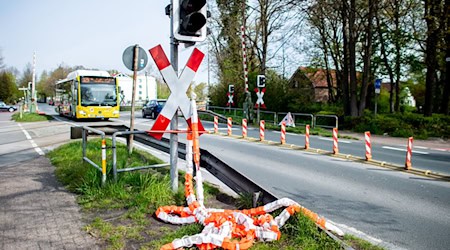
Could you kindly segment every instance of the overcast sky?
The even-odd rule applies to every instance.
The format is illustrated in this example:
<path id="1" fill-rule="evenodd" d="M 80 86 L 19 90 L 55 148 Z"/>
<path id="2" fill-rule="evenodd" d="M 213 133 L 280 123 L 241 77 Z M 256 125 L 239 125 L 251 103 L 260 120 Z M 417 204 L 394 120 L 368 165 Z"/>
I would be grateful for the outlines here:
<path id="1" fill-rule="evenodd" d="M 36 69 L 39 76 L 43 70 L 52 71 L 62 63 L 71 66 L 81 65 L 87 68 L 96 68 L 104 70 L 115 69 L 125 73 L 131 73 L 122 63 L 122 53 L 128 46 L 139 44 L 145 51 L 159 44 L 163 46 L 169 59 L 170 57 L 170 46 L 169 42 L 170 20 L 165 14 L 164 7 L 169 4 L 171 0 L 27 0 L 0 0 L 0 49 L 7 67 L 14 66 L 22 73 L 27 63 L 32 63 L 34 50 L 36 52 L 37 60 Z M 196 44 L 206 55 L 194 81 L 199 82 L 208 82 L 207 46 L 206 42 Z M 193 47 L 187 49 L 180 45 L 179 69 L 183 69 L 187 59 Z M 156 69 L 153 61 L 149 55 L 149 64 Z M 210 82 L 214 81 L 213 75 Z"/>

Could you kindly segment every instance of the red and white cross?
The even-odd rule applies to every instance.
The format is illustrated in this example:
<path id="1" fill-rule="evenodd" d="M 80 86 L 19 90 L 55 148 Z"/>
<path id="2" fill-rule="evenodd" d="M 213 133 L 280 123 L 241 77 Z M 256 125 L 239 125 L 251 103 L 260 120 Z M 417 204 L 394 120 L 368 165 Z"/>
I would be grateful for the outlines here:
<path id="1" fill-rule="evenodd" d="M 166 130 L 172 118 L 176 113 L 179 107 L 189 126 L 191 127 L 191 118 L 192 114 L 190 101 L 186 93 L 205 55 L 201 51 L 196 48 L 193 51 L 184 69 L 179 77 L 177 75 L 170 63 L 160 44 L 150 49 L 149 51 L 152 57 L 161 73 L 171 92 L 170 96 L 167 100 L 165 105 L 158 116 L 151 130 L 156 131 L 162 131 Z M 157 139 L 161 139 L 164 134 L 160 132 L 157 133 L 149 131 L 149 134 Z M 198 127 L 200 133 L 204 132 L 204 128 L 199 120 Z"/>
<path id="2" fill-rule="evenodd" d="M 266 107 L 264 103 L 263 98 L 266 88 L 262 88 L 261 91 L 257 88 L 255 88 L 254 91 L 255 91 L 257 96 L 257 100 L 255 104 L 256 109 L 257 108 L 259 107 L 263 108 L 267 108 Z"/>

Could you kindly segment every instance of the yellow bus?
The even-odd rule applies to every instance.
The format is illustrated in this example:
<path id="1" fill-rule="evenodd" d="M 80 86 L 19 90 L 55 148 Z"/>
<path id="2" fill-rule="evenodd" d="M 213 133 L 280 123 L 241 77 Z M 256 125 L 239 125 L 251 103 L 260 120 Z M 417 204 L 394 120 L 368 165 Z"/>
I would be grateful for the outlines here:
<path id="1" fill-rule="evenodd" d="M 56 111 L 62 116 L 70 117 L 75 119 L 92 118 L 102 119 L 106 120 L 110 118 L 119 118 L 118 84 L 116 78 L 110 76 L 109 72 L 94 70 L 76 70 L 76 71 L 69 73 L 66 79 L 61 80 L 56 83 Z"/>

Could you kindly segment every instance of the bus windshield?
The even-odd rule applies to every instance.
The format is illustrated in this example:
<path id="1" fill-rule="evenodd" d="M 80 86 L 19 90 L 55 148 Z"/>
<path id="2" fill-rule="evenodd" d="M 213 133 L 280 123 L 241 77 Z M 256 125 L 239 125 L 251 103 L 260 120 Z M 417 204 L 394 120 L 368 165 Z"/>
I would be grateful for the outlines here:
<path id="1" fill-rule="evenodd" d="M 116 106 L 117 104 L 116 88 L 115 84 L 95 83 L 85 83 L 84 84 L 82 80 L 81 87 L 81 106 Z"/>

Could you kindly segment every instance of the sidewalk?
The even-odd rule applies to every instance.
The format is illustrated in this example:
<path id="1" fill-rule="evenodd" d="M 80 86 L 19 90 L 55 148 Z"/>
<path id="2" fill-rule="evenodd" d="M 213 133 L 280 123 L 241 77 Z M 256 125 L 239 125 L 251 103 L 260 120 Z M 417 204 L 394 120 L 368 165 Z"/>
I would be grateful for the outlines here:
<path id="1" fill-rule="evenodd" d="M 56 181 L 54 174 L 54 168 L 46 157 L 40 156 L 30 160 L 0 167 L 0 250 L 27 249 L 99 249 L 95 240 L 82 230 L 82 217 L 74 195 L 66 191 L 62 185 Z"/>

